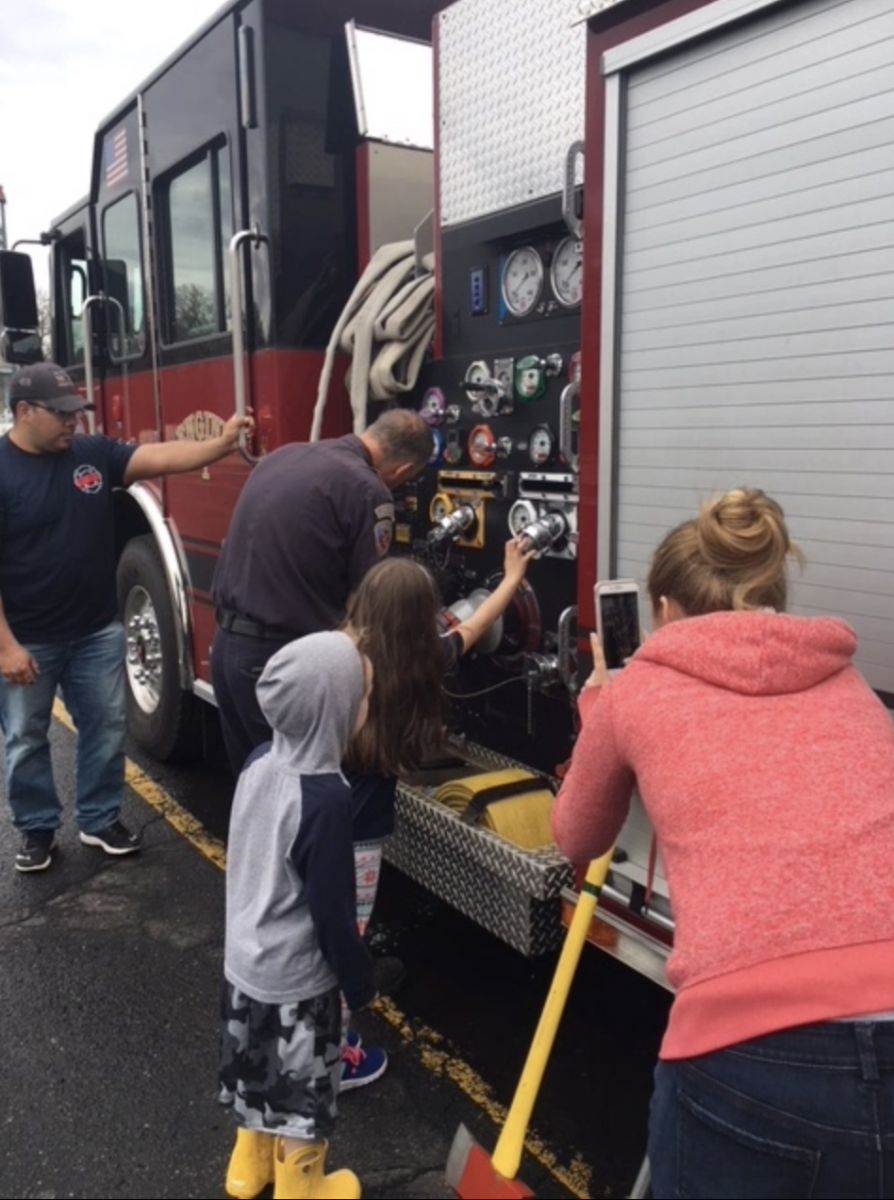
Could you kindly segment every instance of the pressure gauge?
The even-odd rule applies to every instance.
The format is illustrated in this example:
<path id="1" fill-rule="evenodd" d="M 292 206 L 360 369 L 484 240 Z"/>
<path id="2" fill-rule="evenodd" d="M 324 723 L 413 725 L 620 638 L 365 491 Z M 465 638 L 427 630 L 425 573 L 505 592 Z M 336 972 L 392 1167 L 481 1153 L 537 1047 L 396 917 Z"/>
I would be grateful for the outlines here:
<path id="1" fill-rule="evenodd" d="M 501 284 L 503 301 L 509 313 L 517 317 L 525 317 L 531 313 L 540 299 L 544 278 L 544 269 L 543 262 L 538 252 L 532 246 L 524 246 L 511 252 L 504 263 Z"/>
<path id="2" fill-rule="evenodd" d="M 525 499 L 515 501 L 511 508 L 508 517 L 508 524 L 510 532 L 514 537 L 520 535 L 528 525 L 536 521 L 538 517 L 538 512 L 533 502 Z"/>
<path id="3" fill-rule="evenodd" d="M 420 415 L 431 425 L 436 426 L 441 424 L 444 419 L 446 404 L 444 393 L 440 388 L 432 387 L 425 392 L 419 411 Z"/>
<path id="4" fill-rule="evenodd" d="M 532 463 L 536 465 L 542 465 L 549 461 L 553 456 L 555 448 L 555 438 L 549 426 L 543 424 L 535 427 L 531 433 L 528 442 L 528 455 Z"/>
<path id="5" fill-rule="evenodd" d="M 464 389 L 473 405 L 480 403 L 486 393 L 483 389 L 477 387 L 476 385 L 489 383 L 490 379 L 490 373 L 487 363 L 482 360 L 475 360 L 467 368 L 464 378 Z"/>
<path id="6" fill-rule="evenodd" d="M 482 467 L 490 466 L 494 461 L 497 449 L 494 435 L 489 426 L 483 424 L 474 427 L 469 436 L 467 447 L 467 452 L 471 461 L 475 466 Z"/>
<path id="7" fill-rule="evenodd" d="M 582 243 L 578 237 L 570 236 L 562 240 L 555 250 L 550 269 L 552 289 L 557 300 L 567 308 L 577 307 L 581 303 L 583 280 Z"/>
<path id="8" fill-rule="evenodd" d="M 430 503 L 429 512 L 430 520 L 435 523 L 448 516 L 453 509 L 453 504 L 450 498 L 446 493 L 438 492 L 433 497 Z"/>

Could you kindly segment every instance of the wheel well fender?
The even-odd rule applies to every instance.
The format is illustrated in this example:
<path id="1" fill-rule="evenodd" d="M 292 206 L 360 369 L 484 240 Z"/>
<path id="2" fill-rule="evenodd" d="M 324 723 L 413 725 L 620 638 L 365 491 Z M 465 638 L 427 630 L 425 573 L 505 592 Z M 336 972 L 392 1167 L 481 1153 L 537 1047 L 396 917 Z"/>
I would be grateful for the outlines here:
<path id="1" fill-rule="evenodd" d="M 149 485 L 137 483 L 116 492 L 115 506 L 116 555 L 119 559 L 126 542 L 137 536 L 151 534 L 157 548 L 167 582 L 175 617 L 180 683 L 184 690 L 192 690 L 194 681 L 192 661 L 192 638 L 188 599 L 190 581 L 183 548 L 176 530 L 164 515 L 156 491 Z"/>

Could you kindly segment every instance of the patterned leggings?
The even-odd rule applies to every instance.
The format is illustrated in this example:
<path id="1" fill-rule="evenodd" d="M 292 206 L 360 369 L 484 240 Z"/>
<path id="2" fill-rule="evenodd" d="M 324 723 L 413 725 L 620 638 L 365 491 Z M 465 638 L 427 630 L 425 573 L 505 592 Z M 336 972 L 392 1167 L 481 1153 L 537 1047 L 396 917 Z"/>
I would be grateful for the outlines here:
<path id="1" fill-rule="evenodd" d="M 380 879 L 384 839 L 354 842 L 354 850 L 357 904 L 357 923 L 359 932 L 363 935 L 367 929 L 372 913 Z M 342 994 L 342 1045 L 345 1045 L 350 1017 L 350 1013 Z"/>

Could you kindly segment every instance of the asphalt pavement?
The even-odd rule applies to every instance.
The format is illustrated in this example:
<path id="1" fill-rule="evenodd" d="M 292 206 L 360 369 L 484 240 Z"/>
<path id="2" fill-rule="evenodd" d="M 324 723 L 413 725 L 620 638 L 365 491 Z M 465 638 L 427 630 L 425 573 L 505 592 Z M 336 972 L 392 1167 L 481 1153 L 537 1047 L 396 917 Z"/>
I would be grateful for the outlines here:
<path id="1" fill-rule="evenodd" d="M 71 816 L 73 735 L 55 721 L 52 734 L 57 783 L 66 809 L 52 868 L 23 876 L 12 867 L 19 836 L 9 822 L 4 798 L 0 837 L 0 1057 L 3 1069 L 0 1097 L 0 1197 L 46 1200 L 58 1198 L 220 1197 L 233 1134 L 232 1117 L 216 1103 L 217 1019 L 222 967 L 224 880 L 222 871 L 131 790 L 126 795 L 121 818 L 144 835 L 143 853 L 119 860 L 80 844 Z M 389 1069 L 379 1081 L 344 1095 L 327 1165 L 351 1167 L 361 1177 L 364 1197 L 452 1198 L 443 1173 L 455 1131 L 462 1121 L 486 1148 L 493 1148 L 498 1132 L 490 1121 L 401 1034 L 400 1021 L 371 1010 L 356 1016 L 361 1035 L 390 1051 Z M 559 1198 L 572 1195 L 527 1155 L 520 1172 L 538 1196 Z"/>

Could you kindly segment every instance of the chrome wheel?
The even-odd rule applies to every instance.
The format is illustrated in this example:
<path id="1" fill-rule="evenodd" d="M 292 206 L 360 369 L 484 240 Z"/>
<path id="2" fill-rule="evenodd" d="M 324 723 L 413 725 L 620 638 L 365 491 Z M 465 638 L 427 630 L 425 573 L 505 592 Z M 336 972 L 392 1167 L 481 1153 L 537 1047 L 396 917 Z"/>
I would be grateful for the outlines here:
<path id="1" fill-rule="evenodd" d="M 146 589 L 138 585 L 131 588 L 127 595 L 124 608 L 123 619 L 126 635 L 126 668 L 130 690 L 137 705 L 146 714 L 155 713 L 161 701 L 163 673 L 162 649 L 158 618 L 151 597 Z"/>

